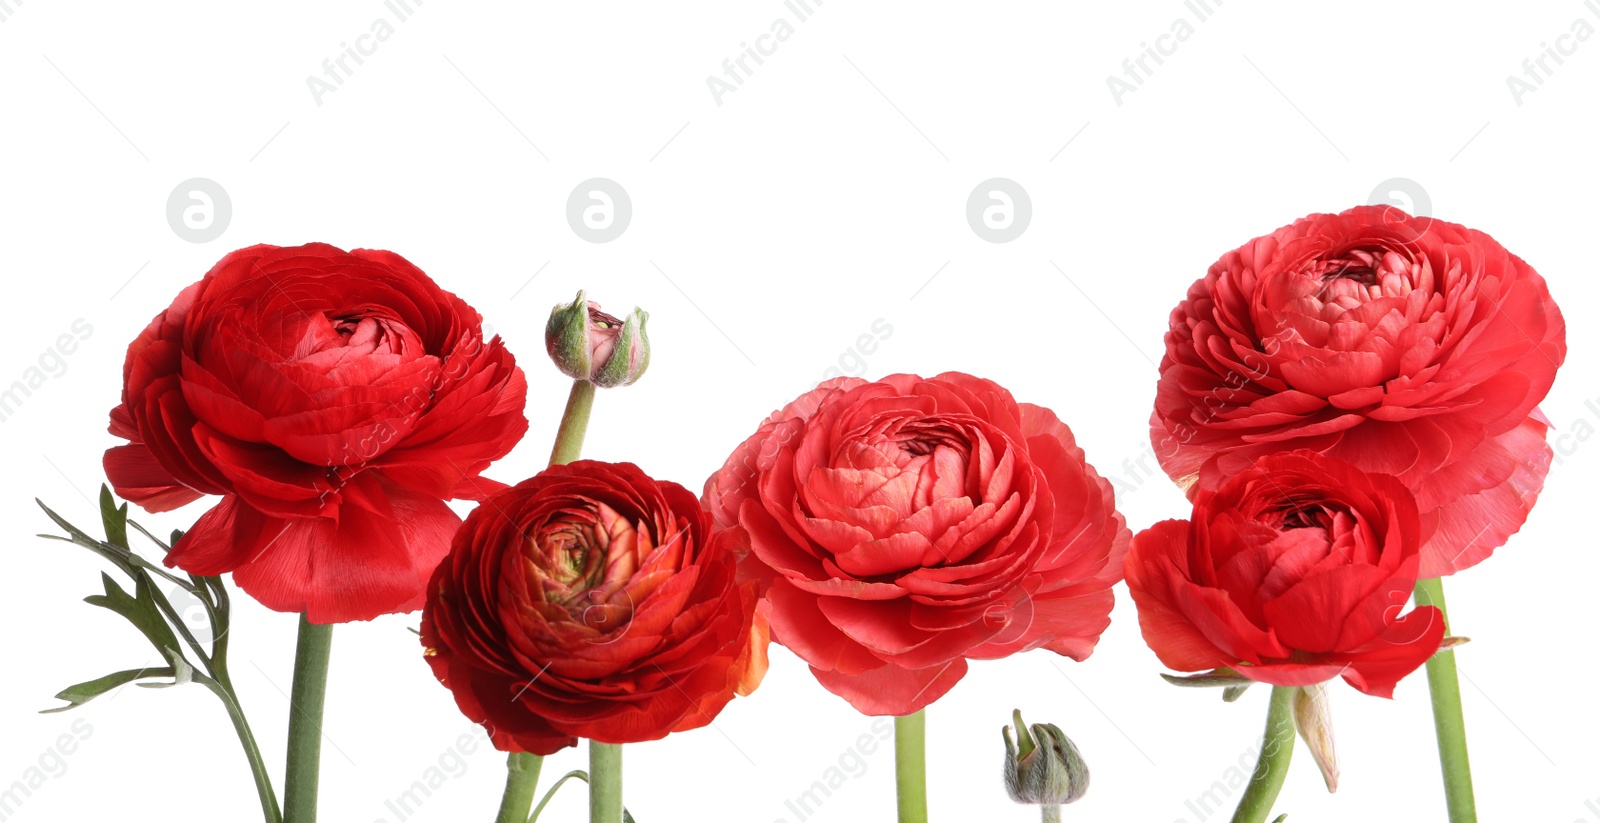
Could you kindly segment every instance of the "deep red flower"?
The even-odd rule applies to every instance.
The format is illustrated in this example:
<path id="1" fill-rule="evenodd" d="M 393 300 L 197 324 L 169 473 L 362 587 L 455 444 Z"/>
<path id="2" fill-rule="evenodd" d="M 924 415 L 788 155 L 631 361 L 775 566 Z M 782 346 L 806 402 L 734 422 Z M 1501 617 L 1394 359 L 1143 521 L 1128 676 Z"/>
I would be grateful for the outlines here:
<path id="1" fill-rule="evenodd" d="M 295 248 L 257 246 L 232 252 L 158 315 L 128 348 L 121 405 L 111 411 L 111 433 L 130 442 L 105 452 L 104 467 L 117 493 L 152 511 L 168 511 L 210 494 L 224 495 L 169 552 L 165 563 L 202 576 L 233 572 L 236 584 L 271 609 L 306 613 L 313 623 L 341 622 L 418 609 L 425 585 L 460 520 L 443 501 L 458 497 L 476 498 L 502 486 L 477 475 L 509 451 L 526 431 L 524 377 L 498 338 L 484 341 L 479 314 L 397 254 L 314 244 Z"/>
<path id="2" fill-rule="evenodd" d="M 435 675 L 451 690 L 463 714 L 487 727 L 497 749 L 546 755 L 575 744 L 579 737 L 615 744 L 645 741 L 708 724 L 735 695 L 753 690 L 766 669 L 766 628 L 756 614 L 756 584 L 736 580 L 744 534 L 737 529 L 717 529 L 694 495 L 677 484 L 653 480 L 632 464 L 579 461 L 550 469 L 486 500 L 467 518 L 430 584 L 422 624 L 422 642 Z"/>
<path id="3" fill-rule="evenodd" d="M 1308 686 L 1340 676 L 1362 692 L 1389 698 L 1396 683 L 1438 651 L 1446 626 L 1440 611 L 1428 605 L 1402 615 L 1417 580 L 1423 532 L 1414 499 L 1396 477 L 1363 472 L 1344 462 L 1308 450 L 1263 457 L 1253 466 L 1227 480 L 1214 492 L 1203 486 L 1197 495 L 1191 519 L 1162 521 L 1134 537 L 1127 563 L 1127 578 L 1146 642 L 1168 668 L 1188 672 L 1230 667 L 1249 679 L 1281 686 Z"/>
<path id="4" fill-rule="evenodd" d="M 740 524 L 749 532 L 752 549 L 744 567 L 764 583 L 774 638 L 806 661 L 821 684 L 867 714 L 905 715 L 922 708 L 948 691 L 967 671 L 967 659 L 996 659 L 1040 646 L 1082 661 L 1109 623 L 1113 584 L 1120 579 L 1129 536 L 1108 484 L 1086 463 L 1068 428 L 1043 407 L 1016 403 L 1008 392 L 992 382 L 955 372 L 929 379 L 900 374 L 872 383 L 848 377 L 823 384 L 771 416 L 706 484 L 705 497 L 720 525 Z"/>
<path id="5" fill-rule="evenodd" d="M 1422 577 L 1447 575 L 1482 561 L 1523 524 L 1540 491 L 1553 454 L 1545 441 L 1548 424 L 1536 407 L 1545 396 L 1566 353 L 1564 321 L 1540 274 L 1485 234 L 1437 219 L 1414 218 L 1388 206 L 1363 206 L 1335 215 L 1315 214 L 1225 254 L 1172 313 L 1152 424 L 1152 441 L 1165 472 L 1188 489 L 1201 477 L 1222 478 L 1242 470 L 1264 453 L 1308 448 L 1344 459 L 1361 469 L 1398 475 L 1414 493 L 1432 537 L 1423 550 Z"/>

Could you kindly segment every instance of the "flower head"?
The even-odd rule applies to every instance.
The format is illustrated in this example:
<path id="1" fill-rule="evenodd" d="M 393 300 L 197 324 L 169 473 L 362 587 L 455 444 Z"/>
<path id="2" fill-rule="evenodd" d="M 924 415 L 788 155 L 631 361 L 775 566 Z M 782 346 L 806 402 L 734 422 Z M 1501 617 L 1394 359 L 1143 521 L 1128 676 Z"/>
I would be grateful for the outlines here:
<path id="1" fill-rule="evenodd" d="M 692 493 L 675 484 L 652 480 L 632 464 L 581 460 L 552 468 L 489 499 L 467 518 L 429 588 L 421 633 L 428 661 L 467 717 L 488 727 L 495 745 L 502 750 L 550 754 L 582 737 L 609 743 L 639 742 L 706 725 L 736 694 L 752 691 L 765 670 L 766 625 L 756 614 L 756 585 L 735 579 L 742 532 L 714 528 Z"/>
<path id="2" fill-rule="evenodd" d="M 752 548 L 743 568 L 765 585 L 775 639 L 807 661 L 821 684 L 867 714 L 905 715 L 941 697 L 967 672 L 967 659 L 994 659 L 1040 647 L 1081 660 L 1089 655 L 1109 621 L 1113 584 L 1120 579 L 1129 534 L 1114 506 L 1110 485 L 1089 466 L 1067 427 L 1045 408 L 1016 402 L 1000 385 L 968 375 L 951 372 L 930 378 L 898 374 L 873 383 L 853 378 L 829 381 L 771 416 L 706 483 L 705 497 L 719 524 L 747 529 Z"/>
<path id="3" fill-rule="evenodd" d="M 165 563 L 201 576 L 233 572 L 236 584 L 271 609 L 304 613 L 317 624 L 358 620 L 420 608 L 425 583 L 461 520 L 444 504 L 449 498 L 480 498 L 503 486 L 478 476 L 492 461 L 508 453 L 526 431 L 524 376 L 498 338 L 485 339 L 479 314 L 397 254 L 313 244 L 294 248 L 259 246 L 233 251 L 154 319 L 128 348 L 121 402 L 111 413 L 111 433 L 129 442 L 105 452 L 104 467 L 117 493 L 152 511 L 168 511 L 210 494 L 223 496 L 174 546 Z"/>
<path id="4" fill-rule="evenodd" d="M 1172 312 L 1151 426 L 1152 443 L 1165 471 L 1193 494 L 1195 483 L 1223 481 L 1264 454 L 1305 448 L 1345 460 L 1363 471 L 1397 475 L 1414 494 L 1430 537 L 1422 549 L 1421 576 L 1443 576 L 1480 562 L 1522 525 L 1536 500 L 1552 458 L 1545 419 L 1537 409 L 1566 354 L 1565 323 L 1541 275 L 1484 233 L 1440 220 L 1412 217 L 1390 206 L 1363 206 L 1338 214 L 1315 214 L 1224 254 Z"/>
<path id="5" fill-rule="evenodd" d="M 1443 616 L 1431 605 L 1403 613 L 1417 579 L 1422 534 L 1415 503 L 1405 486 L 1392 476 L 1365 473 L 1343 462 L 1312 451 L 1266 456 L 1213 491 L 1201 488 L 1190 520 L 1161 521 L 1133 538 L 1126 578 L 1138 610 L 1143 637 L 1166 666 L 1179 671 L 1232 670 L 1228 674 L 1281 686 L 1311 686 L 1339 676 L 1365 693 L 1389 698 L 1396 683 L 1439 650 L 1446 630 Z"/>

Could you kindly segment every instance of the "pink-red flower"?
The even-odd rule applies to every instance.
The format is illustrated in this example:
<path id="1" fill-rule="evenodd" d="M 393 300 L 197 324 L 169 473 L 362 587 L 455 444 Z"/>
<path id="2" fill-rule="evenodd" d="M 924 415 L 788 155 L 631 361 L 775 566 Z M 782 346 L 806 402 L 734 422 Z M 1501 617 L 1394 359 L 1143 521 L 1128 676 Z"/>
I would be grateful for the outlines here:
<path id="1" fill-rule="evenodd" d="M 1415 495 L 1430 538 L 1422 550 L 1421 576 L 1437 578 L 1482 561 L 1523 524 L 1536 499 L 1553 455 L 1545 440 L 1548 424 L 1538 410 L 1566 353 L 1564 320 L 1538 272 L 1483 233 L 1439 220 L 1412 217 L 1388 206 L 1366 206 L 1335 215 L 1315 214 L 1223 255 L 1171 314 L 1152 425 L 1152 443 L 1165 471 L 1193 494 L 1195 482 L 1219 482 L 1269 453 L 1306 448 L 1343 459 L 1365 471 L 1397 475 Z"/>
<path id="2" fill-rule="evenodd" d="M 1281 686 L 1306 686 L 1341 677 L 1362 692 L 1389 698 L 1396 683 L 1438 651 L 1446 629 L 1442 615 L 1431 605 L 1402 614 L 1416 582 L 1424 533 L 1412 494 L 1393 476 L 1365 473 L 1343 462 L 1311 451 L 1269 455 L 1212 490 L 1202 485 L 1190 519 L 1162 521 L 1134 537 L 1127 563 L 1127 579 L 1146 642 L 1168 668 L 1189 672 L 1228 667 L 1249 679 Z"/>
<path id="3" fill-rule="evenodd" d="M 1040 647 L 1081 660 L 1088 657 L 1109 620 L 1113 584 L 1121 578 L 1129 533 L 1113 504 L 1111 487 L 1086 463 L 1068 428 L 1045 408 L 1019 403 L 993 382 L 957 373 L 928 378 L 898 374 L 873 383 L 848 377 L 827 382 L 770 416 L 707 483 L 704 495 L 719 524 L 744 526 L 752 546 L 743 568 L 763 582 L 774 638 L 806 661 L 821 684 L 868 714 L 907 715 L 947 692 L 967 671 L 967 659 L 993 659 Z"/>
<path id="4" fill-rule="evenodd" d="M 744 535 L 737 529 L 718 529 L 692 493 L 677 484 L 653 480 L 632 464 L 580 461 L 552 468 L 486 500 L 465 521 L 429 587 L 421 632 L 429 664 L 469 719 L 486 725 L 498 749 L 548 755 L 583 738 L 618 744 L 650 740 L 708 724 L 736 694 L 752 691 L 766 669 L 766 629 L 756 614 L 756 584 L 736 579 Z"/>
<path id="5" fill-rule="evenodd" d="M 111 433 L 130 442 L 106 451 L 104 467 L 117 493 L 152 511 L 168 511 L 208 495 L 223 496 L 174 546 L 165 563 L 202 576 L 232 572 L 239 587 L 272 609 L 304 613 L 317 624 L 357 620 L 420 608 L 424 587 L 460 520 L 443 501 L 458 497 L 476 498 L 502 486 L 478 474 L 511 449 L 525 432 L 525 378 L 498 338 L 484 340 L 479 314 L 397 254 L 314 244 L 295 248 L 257 246 L 232 252 L 158 315 L 128 348 L 121 404 L 111 411 Z"/>

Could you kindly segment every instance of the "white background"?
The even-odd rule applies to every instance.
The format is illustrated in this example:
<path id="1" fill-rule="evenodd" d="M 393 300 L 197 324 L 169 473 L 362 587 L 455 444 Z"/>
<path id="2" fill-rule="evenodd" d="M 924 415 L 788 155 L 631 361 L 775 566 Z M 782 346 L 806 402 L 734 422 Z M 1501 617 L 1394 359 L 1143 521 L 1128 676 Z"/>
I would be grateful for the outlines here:
<path id="1" fill-rule="evenodd" d="M 197 820 L 259 820 L 248 772 L 218 703 L 201 688 L 123 690 L 67 715 L 36 715 L 64 685 L 158 661 L 121 619 L 76 601 L 96 589 L 102 564 L 83 550 L 32 538 L 49 525 L 30 501 L 36 494 L 87 527 L 126 344 L 175 294 L 230 249 L 259 242 L 393 248 L 481 309 L 528 370 L 530 437 L 489 475 L 513 483 L 542 467 L 566 387 L 540 352 L 546 311 L 582 287 L 618 313 L 636 303 L 652 312 L 653 368 L 640 385 L 600 395 L 587 456 L 627 461 L 696 489 L 764 415 L 838 368 L 854 373 L 974 371 L 1060 413 L 1103 473 L 1119 477 L 1119 505 L 1135 529 L 1187 512 L 1179 492 L 1139 467 L 1167 313 L 1218 254 L 1303 215 L 1368 202 L 1380 182 L 1398 176 L 1419 186 L 1396 202 L 1487 231 L 1543 272 L 1570 322 L 1569 358 L 1545 406 L 1561 453 L 1530 524 L 1488 562 L 1448 582 L 1457 631 L 1474 639 L 1459 655 L 1483 821 L 1600 821 L 1592 592 L 1600 564 L 1591 525 L 1600 448 L 1583 441 L 1600 423 L 1595 304 L 1595 99 L 1600 86 L 1600 36 L 1576 47 L 1519 105 L 1505 81 L 1582 18 L 1600 29 L 1600 16 L 1579 2 L 1275 4 L 1229 0 L 1202 23 L 1180 3 L 827 4 L 802 23 L 777 0 L 687 4 L 426 3 L 318 106 L 305 80 L 390 11 L 379 2 L 132 3 L 8 0 L 0 31 L 0 256 L 6 291 L 0 385 L 20 378 L 81 317 L 94 332 L 3 424 L 1 618 L 7 645 L 0 687 L 0 787 L 22 777 L 80 716 L 92 732 L 8 820 L 156 819 L 159 809 L 199 808 Z M 1093 788 L 1066 820 L 1195 823 L 1231 813 L 1191 805 L 1258 741 L 1268 693 L 1258 687 L 1236 704 L 1162 683 L 1122 586 L 1112 626 L 1086 664 L 1040 652 L 982 664 L 930 711 L 930 783 L 936 820 L 1032 821 L 1000 789 L 1001 727 L 1013 707 L 1067 729 L 1093 765 Z M 777 647 L 767 684 L 705 729 L 627 749 L 627 799 L 640 821 L 799 821 L 790 801 L 842 760 L 872 723 L 820 688 L 793 656 Z M 423 663 L 408 614 L 336 630 L 324 758 L 323 820 L 397 822 L 387 806 L 471 729 Z M 1444 819 L 1425 683 L 1416 675 L 1388 701 L 1334 689 L 1343 786 L 1330 797 L 1301 748 L 1279 806 L 1297 823 Z M 270 763 L 280 775 L 295 620 L 238 598 L 233 671 Z M 501 755 L 480 746 L 410 821 L 490 820 L 504 779 Z M 965 222 L 965 200 L 978 182 L 996 176 L 1018 181 L 1032 196 L 1032 224 L 1014 243 L 985 243 Z M 564 203 L 577 182 L 600 175 L 631 193 L 633 222 L 616 242 L 591 244 L 567 227 Z M 180 180 L 215 179 L 232 197 L 233 221 L 218 241 L 193 245 L 168 227 L 164 204 Z M 877 748 L 808 820 L 892 820 L 892 753 Z M 719 107 L 705 81 L 782 16 L 797 30 Z M 1120 106 L 1105 81 L 1182 17 L 1196 29 Z M 203 508 L 140 519 L 160 532 L 189 525 Z M 581 788 L 557 801 L 546 820 L 581 819 Z M 894 330 L 870 352 L 850 351 L 880 317 Z M 570 749 L 546 763 L 551 777 L 584 762 Z"/>

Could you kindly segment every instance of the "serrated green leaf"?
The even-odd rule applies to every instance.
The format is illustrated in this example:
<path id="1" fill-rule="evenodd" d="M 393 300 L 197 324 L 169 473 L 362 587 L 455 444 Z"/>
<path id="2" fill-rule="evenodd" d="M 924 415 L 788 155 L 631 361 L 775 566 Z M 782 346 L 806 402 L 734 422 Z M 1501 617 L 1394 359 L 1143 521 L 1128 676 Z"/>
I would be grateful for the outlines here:
<path id="1" fill-rule="evenodd" d="M 100 509 L 106 536 L 106 543 L 125 549 L 129 548 L 127 533 L 127 519 L 128 507 L 125 502 L 120 508 L 116 506 L 115 499 L 109 487 L 103 484 L 100 491 Z"/>
<path id="2" fill-rule="evenodd" d="M 40 711 L 43 714 L 64 712 L 85 704 L 93 699 L 128 683 L 147 678 L 170 677 L 176 675 L 172 667 L 159 667 L 120 671 L 89 681 L 70 686 L 54 696 L 58 699 L 68 701 L 68 705 Z"/>
<path id="3" fill-rule="evenodd" d="M 131 596 L 107 574 L 101 573 L 106 594 L 88 596 L 84 601 L 90 604 L 110 610 L 122 616 L 139 629 L 164 657 L 169 650 L 179 650 L 179 642 L 155 601 L 155 595 L 147 574 L 139 570 L 135 576 L 136 584 L 135 593 Z"/>
<path id="4" fill-rule="evenodd" d="M 35 502 L 47 515 L 53 521 L 75 539 L 90 544 L 95 544 L 99 542 L 73 525 L 36 498 Z"/>
<path id="5" fill-rule="evenodd" d="M 111 563 L 124 572 L 131 575 L 137 559 L 126 549 L 112 545 L 89 535 L 69 522 L 40 501 L 36 499 L 37 503 L 50 519 L 68 533 L 67 539 L 54 535 L 41 534 L 40 537 L 55 540 L 64 540 L 88 549 Z"/>

